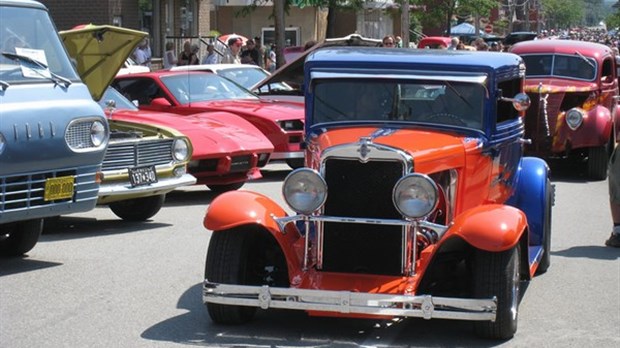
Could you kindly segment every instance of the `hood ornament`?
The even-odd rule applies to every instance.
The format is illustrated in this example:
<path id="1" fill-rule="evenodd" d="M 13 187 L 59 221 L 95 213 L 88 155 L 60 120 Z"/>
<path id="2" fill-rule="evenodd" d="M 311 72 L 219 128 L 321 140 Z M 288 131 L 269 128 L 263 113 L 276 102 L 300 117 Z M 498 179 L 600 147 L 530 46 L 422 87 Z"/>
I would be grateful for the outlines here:
<path id="1" fill-rule="evenodd" d="M 370 146 L 372 143 L 372 137 L 361 137 L 360 140 L 360 146 L 358 150 L 358 151 L 360 155 L 360 159 L 364 162 L 365 162 L 369 159 L 369 155 L 372 150 L 371 150 Z"/>

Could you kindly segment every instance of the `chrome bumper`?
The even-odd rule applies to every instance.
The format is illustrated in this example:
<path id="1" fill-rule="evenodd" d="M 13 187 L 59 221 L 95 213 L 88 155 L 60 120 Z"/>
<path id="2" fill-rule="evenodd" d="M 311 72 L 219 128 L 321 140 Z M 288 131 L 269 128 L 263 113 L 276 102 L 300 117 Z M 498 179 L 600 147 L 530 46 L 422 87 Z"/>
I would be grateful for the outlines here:
<path id="1" fill-rule="evenodd" d="M 130 195 L 138 197 L 142 194 L 152 195 L 153 193 L 158 194 L 163 194 L 171 191 L 178 187 L 196 184 L 197 179 L 192 174 L 185 174 L 180 177 L 160 178 L 158 182 L 142 186 L 131 187 L 129 182 L 114 184 L 109 184 L 104 181 L 101 184 L 98 195 L 100 197 L 124 195 Z"/>
<path id="2" fill-rule="evenodd" d="M 494 321 L 496 316 L 497 304 L 496 298 L 488 299 L 480 299 L 433 297 L 429 295 L 397 295 L 340 291 L 316 290 L 259 286 L 232 285 L 212 283 L 205 280 L 203 287 L 203 303 L 257 307 L 264 309 L 273 308 L 341 313 L 363 314 L 399 317 L 417 317 L 427 319 L 446 319 L 488 321 Z"/>

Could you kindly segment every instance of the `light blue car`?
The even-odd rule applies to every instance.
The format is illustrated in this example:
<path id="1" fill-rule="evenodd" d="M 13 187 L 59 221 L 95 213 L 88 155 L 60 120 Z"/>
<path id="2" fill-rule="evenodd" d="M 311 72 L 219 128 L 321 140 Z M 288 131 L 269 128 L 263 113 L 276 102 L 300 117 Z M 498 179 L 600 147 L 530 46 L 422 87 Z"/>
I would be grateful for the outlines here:
<path id="1" fill-rule="evenodd" d="M 86 86 L 82 82 L 70 60 L 45 6 L 35 1 L 25 0 L 0 0 L 0 256 L 16 256 L 26 253 L 35 246 L 41 233 L 44 218 L 91 210 L 97 202 L 99 187 L 101 165 L 109 137 L 108 123 L 102 109 L 93 99 Z"/>

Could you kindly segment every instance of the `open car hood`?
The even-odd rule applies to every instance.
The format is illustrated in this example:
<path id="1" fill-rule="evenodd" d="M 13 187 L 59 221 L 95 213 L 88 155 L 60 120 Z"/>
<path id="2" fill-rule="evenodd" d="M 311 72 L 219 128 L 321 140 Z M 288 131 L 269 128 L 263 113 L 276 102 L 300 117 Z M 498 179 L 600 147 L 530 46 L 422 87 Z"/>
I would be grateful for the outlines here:
<path id="1" fill-rule="evenodd" d="M 270 95 L 268 86 L 272 84 L 285 83 L 296 88 L 300 88 L 303 84 L 303 67 L 307 55 L 313 51 L 322 47 L 335 46 L 359 46 L 378 47 L 382 45 L 382 40 L 363 37 L 357 34 L 352 34 L 345 37 L 327 39 L 307 50 L 290 62 L 280 68 L 255 86 L 252 91 L 260 95 Z M 288 91 L 284 94 L 295 95 L 297 91 L 301 95 L 301 89 L 294 91 Z M 267 93 L 262 91 L 267 89 Z"/>
<path id="2" fill-rule="evenodd" d="M 108 25 L 94 25 L 90 24 L 59 32 L 70 57 L 75 60 L 78 72 L 83 81 L 87 86 L 94 100 L 99 101 L 107 88 L 123 65 L 125 61 L 148 33 L 140 31 Z"/>

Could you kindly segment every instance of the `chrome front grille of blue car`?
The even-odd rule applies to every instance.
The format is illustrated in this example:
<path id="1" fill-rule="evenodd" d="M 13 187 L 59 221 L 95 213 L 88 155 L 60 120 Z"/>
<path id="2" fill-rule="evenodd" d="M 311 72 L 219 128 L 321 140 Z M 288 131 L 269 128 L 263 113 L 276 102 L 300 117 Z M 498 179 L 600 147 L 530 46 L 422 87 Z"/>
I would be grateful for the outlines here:
<path id="1" fill-rule="evenodd" d="M 66 202 L 74 202 L 75 196 L 67 199 L 51 201 L 44 201 L 44 194 L 46 179 L 50 178 L 68 176 L 76 176 L 76 172 L 72 169 L 67 171 L 57 171 L 2 177 L 0 177 L 0 212 L 6 212 L 18 210 L 30 207 L 42 206 Z"/>
<path id="2" fill-rule="evenodd" d="M 119 143 L 109 142 L 102 166 L 102 170 L 117 170 L 139 166 L 152 165 L 163 165 L 171 163 L 173 160 L 171 148 L 172 148 L 173 139 L 162 139 L 153 141 L 117 142 Z"/>

